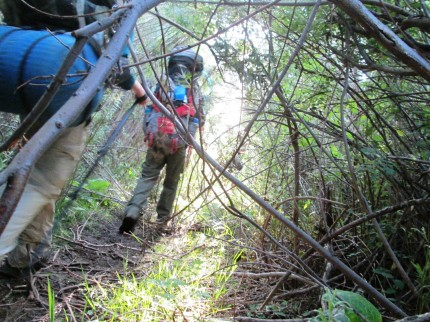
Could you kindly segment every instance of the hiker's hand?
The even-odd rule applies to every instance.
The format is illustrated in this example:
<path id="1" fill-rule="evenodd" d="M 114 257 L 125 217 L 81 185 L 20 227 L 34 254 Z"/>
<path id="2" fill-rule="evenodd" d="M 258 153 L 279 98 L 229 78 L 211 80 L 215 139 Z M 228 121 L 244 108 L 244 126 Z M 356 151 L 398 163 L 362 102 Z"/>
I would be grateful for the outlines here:
<path id="1" fill-rule="evenodd" d="M 143 87 L 137 79 L 134 83 L 132 88 L 131 89 L 132 91 L 135 95 L 138 100 L 138 103 L 143 106 L 146 106 L 149 100 Z"/>

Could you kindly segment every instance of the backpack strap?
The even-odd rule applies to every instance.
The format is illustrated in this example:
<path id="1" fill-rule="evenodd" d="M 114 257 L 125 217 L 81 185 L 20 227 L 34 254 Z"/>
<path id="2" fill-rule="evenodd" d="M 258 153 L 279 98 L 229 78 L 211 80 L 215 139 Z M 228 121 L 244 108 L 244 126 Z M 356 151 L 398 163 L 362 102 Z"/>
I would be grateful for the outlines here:
<path id="1" fill-rule="evenodd" d="M 178 138 L 176 137 L 172 139 L 171 151 L 169 151 L 173 154 L 175 154 L 178 150 Z"/>
<path id="2" fill-rule="evenodd" d="M 179 117 L 189 116 L 193 117 L 194 116 L 196 112 L 192 99 L 192 93 L 191 88 L 187 88 L 187 93 L 186 93 L 188 101 L 185 105 L 185 103 L 175 107 L 175 109 Z M 154 93 L 155 97 L 162 103 L 165 105 L 170 104 L 170 102 L 163 101 L 162 96 L 160 92 L 161 90 L 158 86 L 156 90 Z M 153 109 L 157 112 L 161 112 L 161 111 L 155 103 L 152 104 Z"/>

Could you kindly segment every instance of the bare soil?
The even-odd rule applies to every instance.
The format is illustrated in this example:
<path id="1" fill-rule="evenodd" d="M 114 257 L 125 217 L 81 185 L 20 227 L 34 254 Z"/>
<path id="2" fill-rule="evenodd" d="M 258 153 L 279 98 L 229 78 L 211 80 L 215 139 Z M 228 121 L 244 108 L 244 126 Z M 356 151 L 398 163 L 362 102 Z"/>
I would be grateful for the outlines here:
<path id="1" fill-rule="evenodd" d="M 49 321 L 48 279 L 55 298 L 55 321 L 66 321 L 65 313 L 68 317 L 67 321 L 91 321 L 90 309 L 86 304 L 85 298 L 86 286 L 100 285 L 104 288 L 120 282 L 118 277 L 133 275 L 137 278 L 145 274 L 144 267 L 149 264 L 154 245 L 163 237 L 176 238 L 189 231 L 200 231 L 201 227 L 197 224 L 187 227 L 168 228 L 149 223 L 145 224 L 144 231 L 142 226 L 136 227 L 135 237 L 118 234 L 118 229 L 121 223 L 122 213 L 109 214 L 94 213 L 87 223 L 74 227 L 66 238 L 58 233 L 54 235 L 54 245 L 47 266 L 25 279 L 8 279 L 0 278 L 0 322 L 15 322 Z M 315 308 L 314 296 L 302 295 L 290 303 L 279 306 L 271 305 L 269 309 L 259 310 L 257 303 L 261 304 L 277 282 L 278 276 L 259 279 L 248 278 L 238 275 L 232 279 L 236 286 L 219 301 L 229 302 L 233 310 L 220 315 L 221 321 L 230 321 L 233 315 L 237 321 L 249 321 L 253 319 L 244 316 L 251 314 L 257 317 L 284 318 L 277 313 L 284 311 L 293 316 L 311 303 L 310 310 Z M 250 268 L 245 262 L 240 270 L 244 271 Z"/>
<path id="2" fill-rule="evenodd" d="M 39 321 L 49 321 L 48 308 L 48 278 L 55 297 L 55 305 L 56 316 L 61 316 L 62 312 L 67 312 L 68 317 L 74 315 L 77 321 L 86 320 L 85 313 L 85 302 L 83 292 L 85 285 L 93 285 L 97 283 L 107 283 L 118 280 L 118 275 L 130 274 L 133 269 L 142 259 L 146 251 L 156 240 L 160 236 L 167 232 L 161 227 L 145 227 L 145 237 L 140 239 L 118 234 L 118 228 L 121 221 L 120 214 L 114 214 L 110 220 L 96 218 L 100 215 L 94 214 L 95 218 L 91 218 L 91 225 L 83 225 L 74 228 L 72 237 L 55 236 L 53 249 L 47 265 L 27 278 L 15 279 L 0 278 L 0 320 L 5 322 L 14 321 L 20 322 Z M 136 236 L 142 237 L 142 227 L 138 227 L 135 232 Z"/>

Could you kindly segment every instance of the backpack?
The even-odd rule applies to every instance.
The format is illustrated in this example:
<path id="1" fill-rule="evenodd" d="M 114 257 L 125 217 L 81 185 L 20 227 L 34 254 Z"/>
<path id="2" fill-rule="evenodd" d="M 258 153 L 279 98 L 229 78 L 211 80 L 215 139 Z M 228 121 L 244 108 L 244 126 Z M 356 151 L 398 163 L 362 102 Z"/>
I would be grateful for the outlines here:
<path id="1" fill-rule="evenodd" d="M 34 105 L 44 93 L 47 87 L 60 68 L 64 59 L 69 52 L 69 48 L 73 46 L 75 39 L 70 33 L 59 33 L 53 34 L 44 30 L 29 30 L 7 26 L 0 26 L 0 111 L 24 116 L 30 112 Z M 98 57 L 93 47 L 87 44 L 68 72 L 66 79 L 38 121 L 44 122 L 57 112 L 79 87 L 87 74 L 97 61 Z M 78 119 L 72 125 L 76 125 L 86 120 L 89 116 L 98 106 L 102 98 L 103 90 L 101 90 L 93 99 Z"/>
<path id="2" fill-rule="evenodd" d="M 43 94 L 53 77 L 58 71 L 68 52 L 76 40 L 69 32 L 100 19 L 103 15 L 92 15 L 98 12 L 104 12 L 110 9 L 115 4 L 115 0 L 26 0 L 26 4 L 20 0 L 0 0 L 0 9 L 8 26 L 0 26 L 0 103 L 0 111 L 17 114 L 25 116 Z M 67 79 L 38 121 L 40 125 L 50 118 L 70 97 L 79 87 L 85 77 L 95 64 L 102 50 L 106 34 L 102 30 L 89 39 L 82 52 L 69 70 Z M 87 120 L 100 104 L 104 90 L 103 87 L 91 101 L 84 111 L 72 125 L 77 125 Z M 118 72 L 114 81 L 122 82 L 128 80 L 128 74 Z M 46 28 L 50 29 L 53 33 L 47 32 Z M 82 17 L 74 17 L 78 14 Z"/>
<path id="3" fill-rule="evenodd" d="M 175 111 L 186 131 L 193 137 L 194 137 L 199 127 L 202 107 L 202 98 L 199 87 L 196 83 L 191 86 L 186 87 L 180 84 L 173 82 L 175 81 L 170 77 L 165 81 L 169 86 L 163 86 L 164 90 L 158 84 L 155 90 L 154 94 L 161 103 L 169 108 L 173 102 Z M 144 125 L 145 139 L 149 148 L 150 148 L 165 155 L 177 153 L 178 149 L 188 146 L 187 138 L 180 134 L 171 119 L 162 113 L 155 103 L 145 109 Z"/>
<path id="4" fill-rule="evenodd" d="M 174 54 L 169 58 L 167 69 L 168 73 L 167 77 L 162 77 L 161 84 L 157 84 L 154 94 L 159 101 L 170 110 L 174 109 L 174 117 L 179 117 L 179 120 L 187 132 L 193 138 L 200 124 L 204 125 L 203 97 L 196 80 L 201 74 L 203 70 L 203 57 L 191 49 L 184 47 L 175 47 L 173 50 Z M 155 103 L 150 106 L 145 109 L 144 125 L 145 139 L 149 148 L 150 148 L 165 155 L 177 153 L 178 149 L 188 146 L 187 138 L 180 134 L 177 130 L 174 123 L 170 118 L 162 113 Z"/>
<path id="5" fill-rule="evenodd" d="M 7 25 L 16 27 L 37 29 L 38 30 L 46 30 L 68 32 L 81 28 L 102 18 L 108 15 L 107 13 L 100 14 L 110 9 L 115 5 L 115 0 L 26 0 L 25 3 L 20 0 L 0 0 L 0 9 L 4 17 L 4 21 Z M 89 41 L 100 56 L 105 42 L 105 36 L 109 37 L 113 35 L 110 30 L 106 36 L 104 31 L 95 34 Z"/>

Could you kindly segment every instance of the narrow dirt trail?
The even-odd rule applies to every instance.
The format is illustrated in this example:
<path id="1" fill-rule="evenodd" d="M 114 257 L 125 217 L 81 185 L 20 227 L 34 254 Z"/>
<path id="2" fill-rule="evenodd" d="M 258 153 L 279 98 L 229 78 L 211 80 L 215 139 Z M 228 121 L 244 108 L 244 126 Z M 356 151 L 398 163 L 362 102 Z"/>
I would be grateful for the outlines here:
<path id="1" fill-rule="evenodd" d="M 138 227 L 135 232 L 136 237 L 126 236 L 117 233 L 121 221 L 120 214 L 112 215 L 110 220 L 102 219 L 100 215 L 94 214 L 91 224 L 74 227 L 72 237 L 54 236 L 54 246 L 47 266 L 37 271 L 29 280 L 23 279 L 0 279 L 0 321 L 8 322 L 49 321 L 48 310 L 48 279 L 55 295 L 56 313 L 66 311 L 72 315 L 85 309 L 85 299 L 83 293 L 86 287 L 100 284 L 105 286 L 118 281 L 118 276 L 130 275 L 130 273 L 139 274 L 138 267 L 144 258 L 146 253 L 156 241 L 158 237 L 172 233 L 162 228 L 147 224 L 145 237 L 142 238 L 142 227 Z"/>

